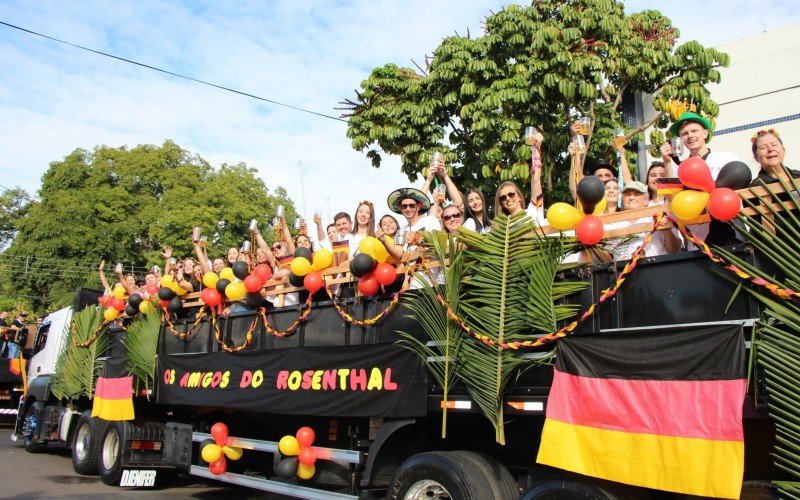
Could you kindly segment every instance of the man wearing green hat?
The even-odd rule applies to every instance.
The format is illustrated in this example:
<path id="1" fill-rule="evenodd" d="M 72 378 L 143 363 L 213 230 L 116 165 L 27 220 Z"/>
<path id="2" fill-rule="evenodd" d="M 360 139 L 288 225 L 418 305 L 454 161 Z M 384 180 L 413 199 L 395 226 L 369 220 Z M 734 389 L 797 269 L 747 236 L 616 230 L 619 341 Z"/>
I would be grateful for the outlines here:
<path id="1" fill-rule="evenodd" d="M 723 166 L 732 161 L 741 161 L 735 153 L 723 152 L 712 152 L 706 145 L 711 140 L 712 132 L 712 124 L 707 118 L 692 112 L 685 112 L 669 129 L 673 137 L 680 137 L 683 141 L 684 145 L 689 152 L 689 156 L 700 156 L 708 165 L 714 180 Z M 673 159 L 677 159 L 669 142 L 665 142 L 660 149 L 668 177 L 678 177 Z"/>
<path id="2" fill-rule="evenodd" d="M 715 181 L 721 169 L 730 162 L 741 161 L 736 154 L 728 152 L 712 152 L 707 145 L 712 135 L 712 124 L 707 118 L 692 112 L 685 112 L 669 129 L 673 137 L 680 137 L 689 153 L 689 157 L 701 157 L 708 165 L 712 177 Z M 710 244 L 728 245 L 739 241 L 731 227 L 727 224 L 722 224 L 715 221 L 712 225 L 708 223 L 691 225 L 690 229 L 696 236 Z M 668 177 L 678 177 L 675 163 L 681 163 L 674 153 L 670 143 L 666 142 L 659 147 Z M 697 249 L 692 243 L 687 243 L 688 250 Z"/>

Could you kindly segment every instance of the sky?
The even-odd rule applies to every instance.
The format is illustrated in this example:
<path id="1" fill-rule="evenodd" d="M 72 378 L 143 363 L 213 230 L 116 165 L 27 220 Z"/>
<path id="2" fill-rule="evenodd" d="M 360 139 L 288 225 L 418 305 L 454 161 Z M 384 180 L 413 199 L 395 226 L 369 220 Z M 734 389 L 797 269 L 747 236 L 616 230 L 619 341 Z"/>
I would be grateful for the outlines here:
<path id="1" fill-rule="evenodd" d="M 268 188 L 285 187 L 296 206 L 310 218 L 318 210 L 325 220 L 340 210 L 354 214 L 359 200 L 373 200 L 378 216 L 388 212 L 385 199 L 395 188 L 421 184 L 421 178 L 412 184 L 400 171 L 400 158 L 384 155 L 383 167 L 374 170 L 365 154 L 351 149 L 345 123 L 231 93 L 105 57 L 0 25 L 0 190 L 20 186 L 34 195 L 50 162 L 60 160 L 77 148 L 90 150 L 99 145 L 134 147 L 139 144 L 161 144 L 168 139 L 217 166 L 242 162 L 256 169 Z M 509 4 L 493 0 L 370 0 L 170 1 L 0 0 L 0 21 L 76 44 L 326 115 L 339 117 L 338 102 L 351 97 L 373 68 L 389 63 L 407 66 L 423 62 L 443 38 L 454 33 L 480 35 L 482 19 Z M 681 30 L 681 41 L 696 39 L 706 46 L 716 46 L 800 22 L 800 13 L 794 1 L 712 1 L 680 0 L 665 2 L 639 0 L 626 2 L 627 12 L 658 8 Z"/>

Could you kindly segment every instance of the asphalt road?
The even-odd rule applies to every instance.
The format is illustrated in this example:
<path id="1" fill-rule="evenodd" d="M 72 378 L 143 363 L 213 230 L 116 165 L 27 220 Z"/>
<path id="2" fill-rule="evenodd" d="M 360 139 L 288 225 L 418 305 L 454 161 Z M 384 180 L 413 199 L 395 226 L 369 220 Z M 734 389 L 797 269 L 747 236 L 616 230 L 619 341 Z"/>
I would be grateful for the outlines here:
<path id="1" fill-rule="evenodd" d="M 155 488 L 139 489 L 112 487 L 103 484 L 97 476 L 79 476 L 73 470 L 69 450 L 51 446 L 46 452 L 34 454 L 27 453 L 19 442 L 11 441 L 10 436 L 14 426 L 4 420 L 0 425 L 0 498 L 25 498 L 72 499 L 80 495 L 80 499 L 106 499 L 112 496 L 124 499 L 158 498 L 181 499 L 225 499 L 234 498 L 241 500 L 260 498 L 278 500 L 286 497 L 194 477 L 181 477 L 176 474 L 160 477 Z"/>

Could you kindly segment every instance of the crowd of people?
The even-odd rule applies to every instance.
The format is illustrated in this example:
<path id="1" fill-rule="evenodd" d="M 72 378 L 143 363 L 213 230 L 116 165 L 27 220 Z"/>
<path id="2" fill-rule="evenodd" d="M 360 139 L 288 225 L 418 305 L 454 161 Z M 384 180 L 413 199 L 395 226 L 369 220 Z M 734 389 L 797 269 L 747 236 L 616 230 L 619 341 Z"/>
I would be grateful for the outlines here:
<path id="1" fill-rule="evenodd" d="M 15 318 L 9 323 L 10 312 L 6 311 L 0 311 L 0 357 L 6 357 L 12 359 L 18 357 L 21 350 L 25 348 L 28 338 L 27 313 L 23 311 L 18 312 Z"/>
<path id="2" fill-rule="evenodd" d="M 285 221 L 281 217 L 274 242 L 270 246 L 255 225 L 250 225 L 255 248 L 229 248 L 225 257 L 210 258 L 202 241 L 194 235 L 193 242 L 196 256 L 175 260 L 170 247 L 164 247 L 164 273 L 172 275 L 183 290 L 198 292 L 203 286 L 203 274 L 212 271 L 218 273 L 240 260 L 252 265 L 267 264 L 272 268 L 274 280 L 287 279 L 291 273 L 288 263 L 297 248 L 332 250 L 337 265 L 347 264 L 358 252 L 361 241 L 368 236 L 376 237 L 396 262 L 419 243 L 420 231 L 441 230 L 455 235 L 461 227 L 483 234 L 491 231 L 493 220 L 486 196 L 480 189 L 470 189 L 463 195 L 448 174 L 441 156 L 437 155 L 429 167 L 421 190 L 411 187 L 396 189 L 387 199 L 388 208 L 396 215 L 385 215 L 377 221 L 374 203 L 365 200 L 358 203 L 352 216 L 347 212 L 338 212 L 326 227 L 318 213 L 313 217 L 315 229 L 311 235 L 304 220 L 297 235 L 292 235 Z M 652 163 L 641 180 L 634 179 L 624 155 L 624 141 L 615 141 L 618 166 L 606 162 L 593 164 L 586 174 L 598 177 L 604 184 L 606 204 L 605 215 L 668 203 L 668 197 L 658 193 L 657 179 L 677 177 L 677 168 L 681 160 L 668 142 L 660 146 L 661 159 Z M 494 197 L 494 213 L 509 216 L 525 211 L 538 227 L 548 226 L 543 202 L 541 145 L 543 138 L 538 132 L 531 143 L 530 200 L 526 200 L 518 184 L 510 180 L 499 185 Z M 686 113 L 670 127 L 671 136 L 681 138 L 689 157 L 699 157 L 706 161 L 714 179 L 726 163 L 740 160 L 734 154 L 709 150 L 708 144 L 712 131 L 711 122 L 696 113 Z M 758 131 L 753 137 L 752 151 L 759 168 L 756 181 L 773 182 L 779 177 L 799 177 L 800 173 L 783 166 L 785 151 L 779 133 L 772 129 Z M 645 251 L 646 257 L 692 249 L 675 228 L 658 232 Z M 642 244 L 644 233 L 605 241 L 608 259 L 625 260 Z M 117 279 L 129 294 L 136 292 L 147 295 L 147 286 L 160 281 L 159 267 L 155 266 L 141 281 L 117 268 Z M 298 294 L 265 294 L 265 299 L 280 306 L 298 304 Z M 654 221 L 650 216 L 639 219 L 609 222 L 605 226 L 606 231 Z M 702 238 L 714 238 L 714 222 L 692 226 L 692 232 Z M 570 184 L 576 201 L 576 187 L 584 172 L 570 172 Z M 109 288 L 101 262 L 100 277 L 104 287 Z M 579 134 L 577 121 L 571 128 L 573 135 Z"/>

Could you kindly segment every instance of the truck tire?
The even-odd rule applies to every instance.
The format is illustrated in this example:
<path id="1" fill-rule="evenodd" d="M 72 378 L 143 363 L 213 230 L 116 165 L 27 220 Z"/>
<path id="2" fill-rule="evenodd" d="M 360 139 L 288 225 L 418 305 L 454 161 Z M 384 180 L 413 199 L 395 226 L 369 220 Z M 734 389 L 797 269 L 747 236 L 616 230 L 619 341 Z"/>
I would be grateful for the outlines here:
<path id="1" fill-rule="evenodd" d="M 122 463 L 124 448 L 127 438 L 127 427 L 126 422 L 109 422 L 104 432 L 100 447 L 99 460 L 98 468 L 101 481 L 105 484 L 111 486 L 118 486 L 123 472 Z"/>
<path id="2" fill-rule="evenodd" d="M 46 448 L 46 444 L 39 439 L 38 434 L 40 422 L 39 421 L 41 410 L 45 407 L 41 401 L 36 401 L 29 406 L 26 412 L 23 427 L 23 440 L 26 451 L 30 453 L 37 453 L 42 451 Z"/>
<path id="3" fill-rule="evenodd" d="M 72 442 L 72 462 L 74 471 L 78 474 L 83 475 L 94 475 L 98 473 L 98 464 L 102 439 L 107 425 L 106 421 L 97 418 L 91 417 L 91 411 L 87 410 L 80 417 L 74 431 L 74 436 Z"/>
<path id="4" fill-rule="evenodd" d="M 585 500 L 589 499 L 598 500 L 633 500 L 650 498 L 647 494 L 622 484 L 570 473 L 558 473 L 541 480 L 536 483 L 521 496 L 520 500 Z"/>
<path id="5" fill-rule="evenodd" d="M 494 498 L 494 492 L 483 472 L 475 463 L 457 454 L 445 452 L 428 452 L 412 456 L 401 464 L 391 481 L 386 499 L 395 500 L 420 500 L 442 497 L 463 500 L 482 500 Z"/>
<path id="6" fill-rule="evenodd" d="M 465 450 L 452 452 L 452 453 L 474 463 L 483 472 L 494 492 L 493 498 L 497 500 L 517 500 L 520 496 L 519 486 L 510 473 L 507 468 L 494 458 L 486 454 Z"/>

